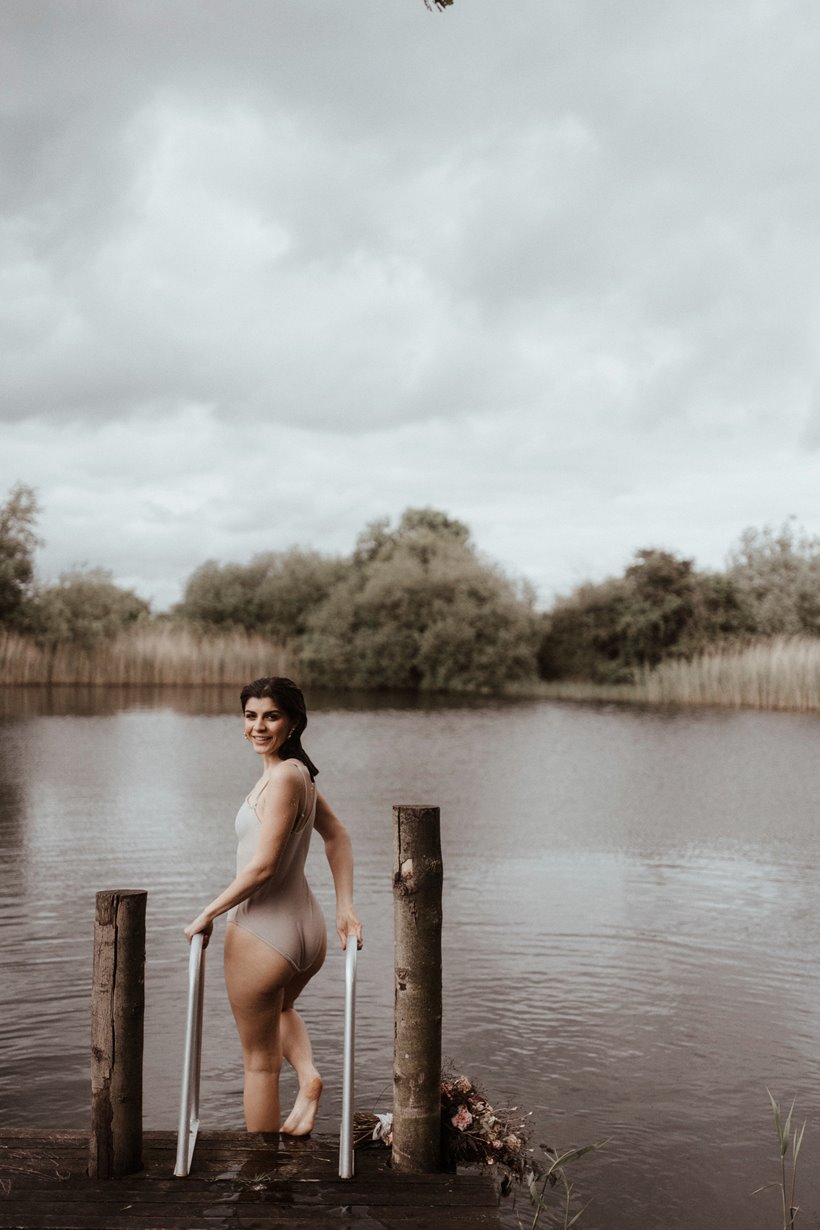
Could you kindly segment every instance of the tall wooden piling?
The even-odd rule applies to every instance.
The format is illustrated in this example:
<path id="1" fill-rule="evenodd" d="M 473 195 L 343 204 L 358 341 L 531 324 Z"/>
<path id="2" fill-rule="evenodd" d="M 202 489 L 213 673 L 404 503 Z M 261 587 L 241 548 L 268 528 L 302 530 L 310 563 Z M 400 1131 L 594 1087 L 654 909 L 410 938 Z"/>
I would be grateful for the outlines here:
<path id="1" fill-rule="evenodd" d="M 429 1173 L 441 1170 L 441 1057 L 442 979 L 441 948 L 443 874 L 440 835 L 439 807 L 394 805 L 394 857 L 393 880 L 395 943 L 395 1010 L 393 1132 L 393 1165 L 398 1171 Z"/>
<path id="2" fill-rule="evenodd" d="M 92 1061 L 91 1065 L 92 1105 L 88 1174 L 94 1179 L 128 1175 L 142 1169 L 142 1075 L 144 1016 L 144 982 L 146 891 L 139 890 L 107 890 L 96 894 L 92 999 Z"/>

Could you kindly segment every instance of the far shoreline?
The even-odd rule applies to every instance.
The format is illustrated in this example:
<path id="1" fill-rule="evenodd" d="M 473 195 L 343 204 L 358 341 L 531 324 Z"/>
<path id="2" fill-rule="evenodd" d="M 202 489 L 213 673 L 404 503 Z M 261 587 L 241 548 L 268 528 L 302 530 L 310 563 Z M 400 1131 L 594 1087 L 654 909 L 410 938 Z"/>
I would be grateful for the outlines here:
<path id="1" fill-rule="evenodd" d="M 260 675 L 279 674 L 298 678 L 306 691 L 350 698 L 356 707 L 363 701 L 377 707 L 411 700 L 423 705 L 483 703 L 489 700 L 547 700 L 580 703 L 608 703 L 668 708 L 712 708 L 820 713 L 820 638 L 792 637 L 719 645 L 692 658 L 668 658 L 652 668 L 636 667 L 633 682 L 521 679 L 494 691 L 465 688 L 398 690 L 330 687 L 300 668 L 298 648 L 237 629 L 225 632 L 199 632 L 165 623 L 132 628 L 109 641 L 87 647 L 70 643 L 44 646 L 13 632 L 0 633 L 0 689 L 100 689 L 148 691 L 158 690 L 235 688 Z"/>

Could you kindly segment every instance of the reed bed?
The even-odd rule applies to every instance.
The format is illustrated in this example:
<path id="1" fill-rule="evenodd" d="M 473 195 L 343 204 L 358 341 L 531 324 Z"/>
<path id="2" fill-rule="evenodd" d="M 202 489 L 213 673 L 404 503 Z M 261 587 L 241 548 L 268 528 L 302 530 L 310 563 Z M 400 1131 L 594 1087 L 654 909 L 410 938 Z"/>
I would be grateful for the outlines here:
<path id="1" fill-rule="evenodd" d="M 244 684 L 249 679 L 271 674 L 287 675 L 298 671 L 296 655 L 289 647 L 239 630 L 227 632 L 201 632 L 190 627 L 168 623 L 138 626 L 123 632 L 112 640 L 89 649 L 67 644 L 45 647 L 26 637 L 0 630 L 0 685 L 46 684 L 153 686 L 168 685 Z"/>
<path id="2" fill-rule="evenodd" d="M 241 630 L 226 632 L 206 632 L 172 622 L 137 626 L 90 650 L 67 644 L 46 648 L 16 633 L 0 630 L 0 686 L 25 684 L 150 686 L 239 685 L 263 674 L 299 675 L 298 655 L 293 648 Z M 605 685 L 582 681 L 543 682 L 509 689 L 515 695 L 567 700 L 675 705 L 695 705 L 820 712 L 820 638 L 781 638 L 740 646 L 716 648 L 688 660 L 670 660 L 642 673 L 634 684 Z"/>
<path id="3" fill-rule="evenodd" d="M 665 705 L 705 706 L 800 711 L 820 711 L 820 639 L 794 637 L 755 642 L 745 645 L 716 647 L 689 660 L 669 659 L 653 669 L 642 672 L 634 684 L 622 685 L 596 684 L 584 681 L 559 681 L 539 685 L 529 693 L 556 699 L 583 701 L 608 701 Z"/>
<path id="4" fill-rule="evenodd" d="M 645 700 L 650 703 L 697 705 L 715 705 L 727 707 L 801 711 L 820 711 L 820 639 L 794 637 L 778 639 L 707 652 L 689 661 L 670 660 L 661 664 L 641 681 Z"/>

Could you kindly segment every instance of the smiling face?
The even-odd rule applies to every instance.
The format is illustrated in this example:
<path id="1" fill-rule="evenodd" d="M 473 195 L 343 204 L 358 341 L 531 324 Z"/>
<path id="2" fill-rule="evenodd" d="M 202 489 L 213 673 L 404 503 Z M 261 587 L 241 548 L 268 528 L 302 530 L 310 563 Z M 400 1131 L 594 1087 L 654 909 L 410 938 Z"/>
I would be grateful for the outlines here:
<path id="1" fill-rule="evenodd" d="M 249 697 L 244 708 L 244 720 L 245 734 L 256 752 L 268 758 L 274 758 L 278 750 L 285 742 L 293 725 L 293 721 L 274 700 L 269 697 L 256 698 Z"/>

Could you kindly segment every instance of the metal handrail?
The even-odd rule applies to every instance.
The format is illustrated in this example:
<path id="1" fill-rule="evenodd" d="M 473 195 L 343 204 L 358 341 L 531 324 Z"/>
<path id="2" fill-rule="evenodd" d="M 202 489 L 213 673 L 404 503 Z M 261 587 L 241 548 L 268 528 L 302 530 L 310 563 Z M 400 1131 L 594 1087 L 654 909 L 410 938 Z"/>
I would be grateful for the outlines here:
<path id="1" fill-rule="evenodd" d="M 199 1126 L 199 1107 L 204 991 L 205 951 L 202 934 L 196 934 L 191 942 L 189 961 L 189 987 L 176 1162 L 174 1172 L 175 1177 L 186 1177 L 190 1172 Z M 353 1136 L 356 972 L 358 951 L 355 934 L 349 932 L 345 955 L 345 997 L 342 1112 L 339 1153 L 339 1176 L 343 1179 L 353 1178 L 354 1172 Z"/>
<path id="2" fill-rule="evenodd" d="M 339 1178 L 350 1179 L 354 1174 L 353 1129 L 354 1097 L 355 1008 L 356 971 L 357 963 L 357 939 L 355 933 L 348 932 L 345 954 L 345 1003 L 342 1110 L 339 1155 Z"/>
<path id="3" fill-rule="evenodd" d="M 204 936 L 199 933 L 193 936 L 190 947 L 188 978 L 189 983 L 187 1015 L 176 1161 L 174 1172 L 175 1177 L 186 1177 L 190 1171 L 199 1125 L 199 1108 L 204 992 L 205 953 Z"/>

